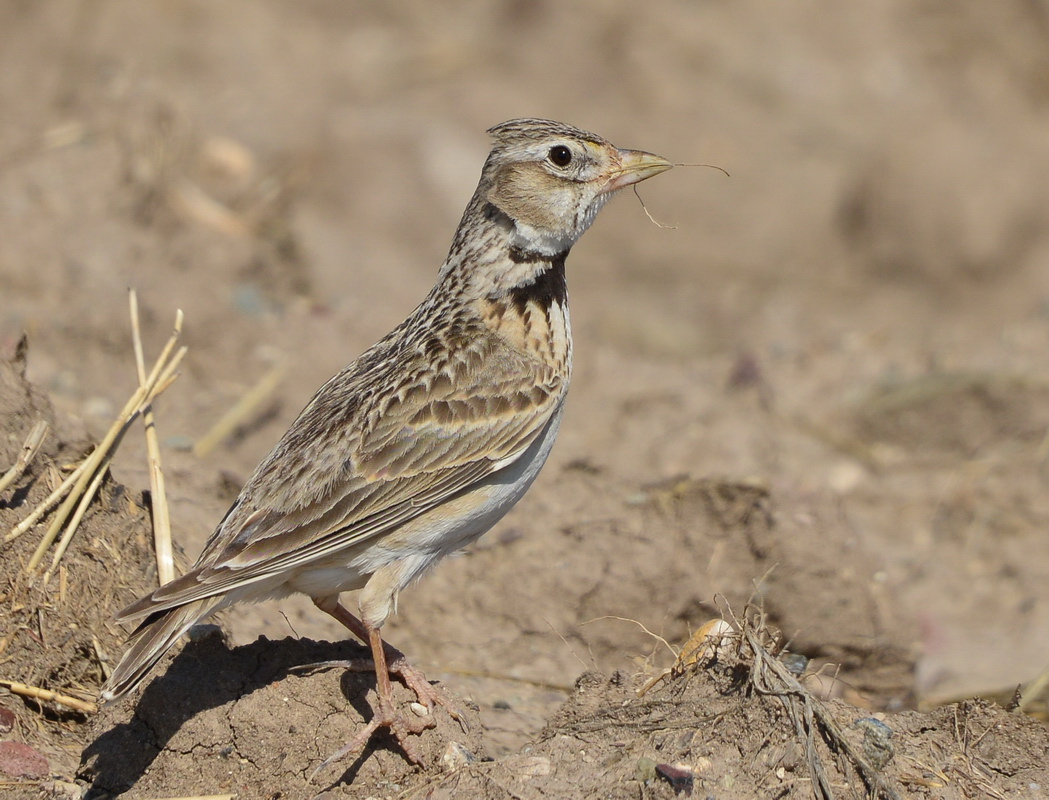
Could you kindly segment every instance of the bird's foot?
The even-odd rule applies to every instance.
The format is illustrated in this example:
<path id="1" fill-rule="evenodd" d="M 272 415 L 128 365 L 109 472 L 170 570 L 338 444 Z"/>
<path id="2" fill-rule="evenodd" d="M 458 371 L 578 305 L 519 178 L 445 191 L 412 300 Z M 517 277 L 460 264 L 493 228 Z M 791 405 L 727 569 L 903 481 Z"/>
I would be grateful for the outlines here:
<path id="1" fill-rule="evenodd" d="M 408 688 L 414 692 L 419 702 L 429 711 L 433 711 L 436 706 L 442 707 L 460 725 L 464 732 L 469 729 L 464 715 L 443 690 L 430 682 L 421 670 L 413 666 L 401 652 L 389 646 L 387 671 L 392 677 L 396 677 Z M 310 672 L 336 668 L 340 668 L 355 672 L 374 672 L 375 666 L 371 659 L 359 659 L 325 661 L 294 668 L 296 672 Z"/>
<path id="2" fill-rule="evenodd" d="M 431 683 L 422 671 L 412 665 L 402 653 L 391 648 L 394 652 L 388 662 L 388 670 L 391 675 L 396 677 L 417 695 L 418 701 L 431 712 L 436 706 L 441 706 L 466 732 L 467 724 L 464 715 L 442 689 Z"/>
<path id="3" fill-rule="evenodd" d="M 326 768 L 349 755 L 363 751 L 375 733 L 386 728 L 398 744 L 410 762 L 417 765 L 422 765 L 424 761 L 416 745 L 409 737 L 418 735 L 435 724 L 433 717 L 428 713 L 420 716 L 413 713 L 405 713 L 396 709 L 391 700 L 380 695 L 377 699 L 373 716 L 370 722 L 347 743 L 315 768 L 310 777 L 311 781 Z"/>

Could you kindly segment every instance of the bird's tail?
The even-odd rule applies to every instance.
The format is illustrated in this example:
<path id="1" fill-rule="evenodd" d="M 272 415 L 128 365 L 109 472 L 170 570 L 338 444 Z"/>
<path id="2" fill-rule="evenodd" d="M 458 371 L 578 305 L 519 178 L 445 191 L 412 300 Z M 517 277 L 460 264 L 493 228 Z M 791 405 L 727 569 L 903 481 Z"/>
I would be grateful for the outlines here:
<path id="1" fill-rule="evenodd" d="M 216 609 L 221 601 L 213 596 L 151 614 L 142 622 L 129 639 L 127 650 L 102 689 L 101 698 L 104 702 L 115 700 L 136 687 L 177 640 L 193 625 Z"/>

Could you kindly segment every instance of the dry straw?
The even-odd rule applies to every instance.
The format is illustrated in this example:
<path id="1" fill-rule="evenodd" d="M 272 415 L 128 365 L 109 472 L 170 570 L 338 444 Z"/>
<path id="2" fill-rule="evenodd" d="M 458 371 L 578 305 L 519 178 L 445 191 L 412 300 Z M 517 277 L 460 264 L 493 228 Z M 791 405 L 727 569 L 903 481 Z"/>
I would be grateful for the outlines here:
<path id="1" fill-rule="evenodd" d="M 48 551 L 64 530 L 43 578 L 45 585 L 56 570 L 108 469 L 114 454 L 129 426 L 141 414 L 146 420 L 154 494 L 154 509 L 162 509 L 159 522 L 158 571 L 164 576 L 166 570 L 174 577 L 166 503 L 163 496 L 163 480 L 151 410 L 152 402 L 178 378 L 176 371 L 186 352 L 186 347 L 178 347 L 183 317 L 181 311 L 177 312 L 173 333 L 147 376 L 142 359 L 136 300 L 133 290 L 131 294 L 132 323 L 140 385 L 127 402 L 103 439 L 61 485 L 5 536 L 5 542 L 10 542 L 23 534 L 62 500 L 26 568 L 30 575 L 38 569 Z M 39 446 L 31 435 L 18 462 L 9 474 L 28 465 L 31 455 Z"/>
<path id="2" fill-rule="evenodd" d="M 175 579 L 175 572 L 169 512 L 157 432 L 151 403 L 143 406 L 142 412 L 148 455 L 153 515 L 154 542 L 158 573 L 158 581 L 162 585 Z M 147 382 L 139 321 L 137 294 L 133 288 L 128 291 L 134 351 L 140 387 L 144 387 Z M 176 315 L 173 339 L 180 335 L 183 317 L 180 309 Z"/>
<path id="3" fill-rule="evenodd" d="M 42 420 L 37 422 L 24 443 L 15 464 L 0 478 L 0 493 L 19 479 L 37 455 L 49 431 L 49 424 Z"/>
<path id="4" fill-rule="evenodd" d="M 224 414 L 204 436 L 197 440 L 193 447 L 193 454 L 199 458 L 203 458 L 213 451 L 221 442 L 228 438 L 275 392 L 284 376 L 287 366 L 282 362 L 275 365 Z"/>
<path id="5" fill-rule="evenodd" d="M 97 707 L 94 703 L 38 687 L 28 685 L 15 681 L 0 679 L 0 685 L 8 689 L 11 693 L 40 701 L 51 702 L 85 713 L 97 713 Z"/>

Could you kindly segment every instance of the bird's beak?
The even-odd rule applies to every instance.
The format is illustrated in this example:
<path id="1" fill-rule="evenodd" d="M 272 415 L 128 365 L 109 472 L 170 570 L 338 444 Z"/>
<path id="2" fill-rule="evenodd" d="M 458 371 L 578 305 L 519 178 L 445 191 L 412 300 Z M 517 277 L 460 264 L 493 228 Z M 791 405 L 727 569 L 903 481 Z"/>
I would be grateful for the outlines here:
<path id="1" fill-rule="evenodd" d="M 674 164 L 661 157 L 644 151 L 634 150 L 618 150 L 620 163 L 618 168 L 610 173 L 609 180 L 601 190 L 601 194 L 612 192 L 640 182 L 672 168 Z"/>

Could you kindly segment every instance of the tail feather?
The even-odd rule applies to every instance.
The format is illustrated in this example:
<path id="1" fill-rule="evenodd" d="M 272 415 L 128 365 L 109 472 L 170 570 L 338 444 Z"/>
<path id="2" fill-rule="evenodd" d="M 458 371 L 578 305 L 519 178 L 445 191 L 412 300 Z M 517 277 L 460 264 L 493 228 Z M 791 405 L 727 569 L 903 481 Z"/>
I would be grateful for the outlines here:
<path id="1" fill-rule="evenodd" d="M 143 621 L 129 639 L 128 648 L 104 686 L 101 695 L 103 701 L 108 702 L 119 698 L 136 687 L 177 640 L 193 625 L 216 609 L 222 600 L 210 597 L 170 609 L 155 612 Z"/>

